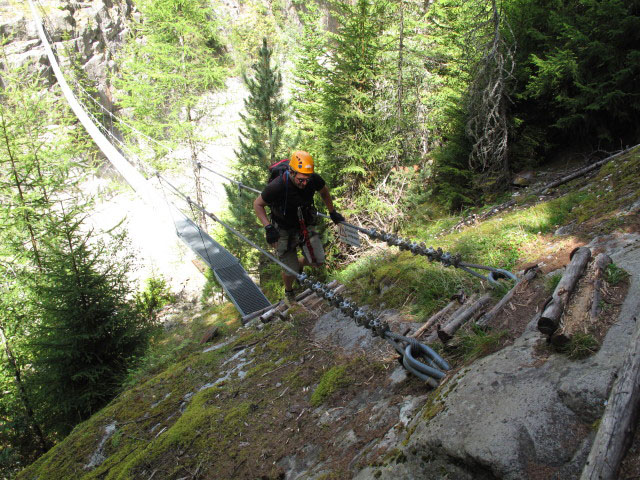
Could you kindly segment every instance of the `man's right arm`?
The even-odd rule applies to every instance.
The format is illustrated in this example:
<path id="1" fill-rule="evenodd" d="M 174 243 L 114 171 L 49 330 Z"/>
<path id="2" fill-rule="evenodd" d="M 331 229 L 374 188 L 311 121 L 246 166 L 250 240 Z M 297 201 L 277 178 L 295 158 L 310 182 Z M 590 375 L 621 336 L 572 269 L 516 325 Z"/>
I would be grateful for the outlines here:
<path id="1" fill-rule="evenodd" d="M 253 208 L 258 218 L 264 227 L 270 224 L 265 208 L 267 204 L 260 194 L 255 200 L 253 204 Z"/>

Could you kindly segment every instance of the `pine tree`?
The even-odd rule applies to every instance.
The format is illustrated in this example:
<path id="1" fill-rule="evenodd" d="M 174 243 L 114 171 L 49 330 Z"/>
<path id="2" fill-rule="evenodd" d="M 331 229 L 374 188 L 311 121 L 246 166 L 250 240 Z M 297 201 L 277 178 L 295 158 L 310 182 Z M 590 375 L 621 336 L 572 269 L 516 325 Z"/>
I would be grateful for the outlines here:
<path id="1" fill-rule="evenodd" d="M 65 212 L 65 205 L 61 202 L 59 209 L 61 213 L 60 234 L 43 242 L 43 274 L 31 280 L 32 299 L 40 320 L 33 328 L 28 342 L 33 352 L 33 379 L 43 400 L 49 430 L 63 436 L 77 423 L 87 418 L 111 399 L 117 392 L 131 362 L 143 351 L 152 328 L 150 321 L 140 314 L 131 298 L 132 288 L 127 276 L 131 268 L 131 258 L 122 255 L 123 237 L 116 237 L 108 244 L 91 234 L 83 232 L 82 219 L 75 214 Z"/>
<path id="2" fill-rule="evenodd" d="M 322 108 L 320 120 L 323 126 L 322 165 L 335 185 L 350 184 L 356 192 L 360 185 L 369 186 L 374 185 L 380 174 L 391 167 L 393 152 L 397 147 L 398 140 L 394 133 L 393 120 L 394 112 L 389 109 L 383 109 L 377 101 L 380 94 L 378 84 L 384 72 L 381 66 L 381 58 L 384 51 L 382 36 L 385 30 L 386 11 L 389 5 L 385 1 L 357 0 L 353 5 L 349 2 L 336 2 L 335 7 L 338 20 L 340 24 L 338 31 L 333 37 L 335 48 L 331 56 L 331 68 L 322 96 Z"/>
<path id="3" fill-rule="evenodd" d="M 287 117 L 287 104 L 282 98 L 282 78 L 277 68 L 271 64 L 272 51 L 268 46 L 265 38 L 258 55 L 258 60 L 252 65 L 251 76 L 244 74 L 243 79 L 249 93 L 244 102 L 246 112 L 241 115 L 244 126 L 240 131 L 241 135 L 234 165 L 236 179 L 245 185 L 261 190 L 264 186 L 268 177 L 268 167 L 281 158 L 287 150 L 283 134 Z M 260 245 L 264 243 L 264 236 L 252 207 L 253 198 L 232 185 L 226 187 L 232 226 Z M 232 235 L 227 235 L 225 241 L 230 250 L 248 265 L 254 264 L 254 252 Z"/>

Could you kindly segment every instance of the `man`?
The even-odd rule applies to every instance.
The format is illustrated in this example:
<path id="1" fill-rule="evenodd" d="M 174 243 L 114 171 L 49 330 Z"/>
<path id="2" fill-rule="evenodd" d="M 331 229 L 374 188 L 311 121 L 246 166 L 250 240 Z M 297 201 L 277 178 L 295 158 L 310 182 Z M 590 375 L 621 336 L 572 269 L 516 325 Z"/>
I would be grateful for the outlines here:
<path id="1" fill-rule="evenodd" d="M 333 222 L 337 224 L 345 220 L 343 216 L 335 210 L 329 190 L 323 178 L 314 172 L 314 161 L 310 154 L 304 151 L 296 151 L 291 154 L 288 169 L 268 184 L 254 202 L 253 206 L 257 216 L 265 229 L 267 243 L 272 245 L 276 250 L 278 258 L 293 271 L 301 272 L 305 265 L 317 267 L 325 263 L 325 255 L 320 238 L 314 227 L 315 221 L 315 209 L 313 205 L 314 193 L 318 192 L 326 206 Z M 282 276 L 285 287 L 285 302 L 289 305 L 295 301 L 293 289 L 294 276 L 283 271 Z M 271 221 L 267 215 L 265 206 L 271 207 Z M 297 248 L 302 247 L 303 257 L 298 257 Z"/>

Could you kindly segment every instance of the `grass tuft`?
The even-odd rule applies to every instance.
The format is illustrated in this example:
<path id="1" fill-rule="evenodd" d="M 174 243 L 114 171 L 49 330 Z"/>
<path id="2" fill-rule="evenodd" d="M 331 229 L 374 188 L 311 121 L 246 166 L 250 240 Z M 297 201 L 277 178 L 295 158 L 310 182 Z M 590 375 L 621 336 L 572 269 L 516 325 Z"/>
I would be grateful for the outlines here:
<path id="1" fill-rule="evenodd" d="M 346 366 L 334 366 L 324 374 L 312 395 L 310 402 L 312 406 L 317 407 L 323 403 L 330 396 L 339 389 L 344 386 L 348 385 L 351 381 L 347 374 L 347 370 Z"/>
<path id="2" fill-rule="evenodd" d="M 598 341 L 596 340 L 594 336 L 588 333 L 578 332 L 572 336 L 569 342 L 563 346 L 562 351 L 564 353 L 571 359 L 576 360 L 585 358 L 597 352 L 599 345 Z"/>
<path id="3" fill-rule="evenodd" d="M 471 361 L 489 354 L 499 349 L 504 338 L 508 335 L 508 331 L 499 331 L 488 333 L 478 326 L 474 325 L 470 331 L 465 331 L 460 333 L 456 336 L 455 351 L 455 356 L 461 359 L 465 362 Z"/>
<path id="4" fill-rule="evenodd" d="M 607 266 L 605 273 L 605 279 L 610 285 L 614 286 L 625 280 L 629 275 L 625 270 L 619 267 L 616 264 L 612 263 Z"/>

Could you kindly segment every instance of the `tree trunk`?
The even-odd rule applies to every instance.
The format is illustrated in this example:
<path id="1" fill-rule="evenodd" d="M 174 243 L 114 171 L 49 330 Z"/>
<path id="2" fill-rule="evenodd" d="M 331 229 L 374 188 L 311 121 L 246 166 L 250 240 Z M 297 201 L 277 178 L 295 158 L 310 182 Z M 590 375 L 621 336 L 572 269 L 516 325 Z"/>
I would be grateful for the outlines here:
<path id="1" fill-rule="evenodd" d="M 545 335 L 551 336 L 559 327 L 561 317 L 569 298 L 585 268 L 591 256 L 591 252 L 589 248 L 585 247 L 581 247 L 574 251 L 573 256 L 553 294 L 550 302 L 546 305 L 538 322 L 538 330 Z"/>
<path id="2" fill-rule="evenodd" d="M 48 449 L 48 443 L 45 438 L 41 428 L 35 420 L 33 410 L 21 378 L 21 373 L 14 356 L 2 325 L 0 325 L 0 339 L 4 345 L 6 354 L 10 365 L 13 372 L 20 398 L 25 409 L 28 421 L 39 441 L 41 453 L 44 454 Z"/>
<path id="3" fill-rule="evenodd" d="M 519 288 L 527 283 L 537 276 L 539 269 L 537 265 L 527 271 L 527 272 L 505 296 L 488 312 L 475 323 L 480 326 L 486 326 L 504 307 L 512 298 L 518 289 Z"/>
<path id="4" fill-rule="evenodd" d="M 640 322 L 636 322 L 636 328 L 631 340 L 624 363 L 618 373 L 618 378 L 612 389 L 605 411 L 581 476 L 580 480 L 612 480 L 616 478 L 623 457 L 633 438 L 640 404 Z"/>
<path id="5" fill-rule="evenodd" d="M 468 298 L 466 300 L 449 318 L 449 320 L 453 319 L 463 314 L 466 309 L 475 302 L 477 295 L 473 294 Z M 441 324 L 438 324 L 438 327 L 436 331 L 432 333 L 425 339 L 425 343 L 429 344 L 434 342 L 439 339 L 437 331 L 440 329 Z"/>
<path id="6" fill-rule="evenodd" d="M 459 328 L 490 302 L 492 297 L 490 293 L 487 293 L 471 305 L 458 314 L 453 318 L 442 328 L 437 330 L 437 336 L 443 343 L 447 343 L 454 335 Z"/>
<path id="7" fill-rule="evenodd" d="M 464 303 L 464 301 L 457 300 L 453 300 L 443 308 L 437 312 L 433 315 L 417 330 L 413 334 L 409 335 L 414 338 L 418 338 L 425 332 L 431 328 L 439 319 L 443 317 L 457 305 Z"/>
<path id="8" fill-rule="evenodd" d="M 602 282 L 602 278 L 607 267 L 612 261 L 610 257 L 605 253 L 601 253 L 596 257 L 594 267 L 593 293 L 590 314 L 591 321 L 595 321 L 599 313 L 600 307 L 599 305 L 602 297 L 601 292 Z"/>

